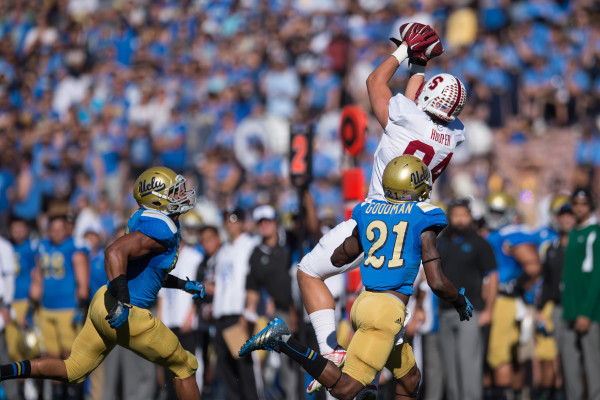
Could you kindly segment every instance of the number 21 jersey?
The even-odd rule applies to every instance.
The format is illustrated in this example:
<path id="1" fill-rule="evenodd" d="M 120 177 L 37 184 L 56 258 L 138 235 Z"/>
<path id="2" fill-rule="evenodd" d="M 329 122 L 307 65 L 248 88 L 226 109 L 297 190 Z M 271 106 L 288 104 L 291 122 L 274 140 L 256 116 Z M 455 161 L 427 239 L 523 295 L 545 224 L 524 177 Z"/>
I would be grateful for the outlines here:
<path id="1" fill-rule="evenodd" d="M 440 208 L 424 202 L 412 202 L 388 203 L 383 201 L 362 202 L 354 208 L 352 217 L 356 222 L 362 246 L 366 257 L 361 265 L 361 279 L 366 289 L 375 290 L 394 290 L 410 296 L 413 292 L 413 284 L 418 272 L 421 261 L 421 234 L 426 228 L 435 227 L 440 231 L 447 225 L 445 213 Z"/>
<path id="2" fill-rule="evenodd" d="M 414 155 L 421 159 L 429 168 L 434 182 L 448 165 L 457 146 L 465 140 L 465 130 L 463 125 L 457 118 L 445 126 L 435 123 L 428 114 L 418 108 L 414 102 L 401 94 L 397 94 L 390 99 L 388 111 L 389 115 L 388 123 L 374 156 L 373 171 L 367 200 L 385 200 L 381 182 L 384 169 L 391 160 L 402 155 Z"/>

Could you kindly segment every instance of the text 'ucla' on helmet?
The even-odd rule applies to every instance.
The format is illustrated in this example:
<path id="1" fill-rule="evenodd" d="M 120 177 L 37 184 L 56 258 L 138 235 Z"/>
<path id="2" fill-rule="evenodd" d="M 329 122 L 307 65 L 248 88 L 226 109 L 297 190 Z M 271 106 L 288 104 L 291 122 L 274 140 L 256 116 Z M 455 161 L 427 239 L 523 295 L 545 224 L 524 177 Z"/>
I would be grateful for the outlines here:
<path id="1" fill-rule="evenodd" d="M 182 175 L 177 174 L 171 169 L 164 167 L 153 167 L 143 172 L 135 182 L 133 191 L 134 197 L 140 207 L 147 209 L 152 209 L 160 211 L 166 214 L 182 214 L 190 210 L 195 206 L 196 200 L 196 195 L 194 190 L 186 190 L 185 184 L 186 180 Z"/>
<path id="2" fill-rule="evenodd" d="M 467 94 L 464 84 L 457 78 L 451 74 L 443 73 L 433 77 L 423 84 L 417 93 L 416 104 L 418 108 L 444 121 L 449 122 L 453 121 L 462 111 L 465 105 Z"/>
<path id="3" fill-rule="evenodd" d="M 382 180 L 382 184 L 386 200 L 393 203 L 405 201 L 426 201 L 430 196 L 432 188 L 432 177 L 428 168 L 418 157 L 411 155 L 402 155 L 389 162 L 383 173 Z"/>

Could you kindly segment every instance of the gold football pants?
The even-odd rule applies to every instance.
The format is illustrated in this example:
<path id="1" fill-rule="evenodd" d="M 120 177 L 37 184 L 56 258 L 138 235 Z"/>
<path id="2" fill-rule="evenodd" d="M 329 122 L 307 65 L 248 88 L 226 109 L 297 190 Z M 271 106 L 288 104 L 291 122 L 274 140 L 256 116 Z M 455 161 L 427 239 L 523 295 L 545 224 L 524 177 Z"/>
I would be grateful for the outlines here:
<path id="1" fill-rule="evenodd" d="M 396 336 L 403 327 L 406 314 L 405 305 L 398 299 L 391 294 L 363 291 L 354 303 L 351 312 L 351 319 L 355 333 L 348 348 L 346 361 L 342 371 L 366 386 L 372 382 L 376 374 L 385 366 L 391 371 L 396 379 L 400 379 L 409 372 L 415 364 L 415 360 L 411 346 L 407 342 L 395 347 Z"/>
<path id="2" fill-rule="evenodd" d="M 104 286 L 97 291 L 92 300 L 84 326 L 74 342 L 70 357 L 65 361 L 69 382 L 74 383 L 82 382 L 103 360 L 106 356 L 117 344 L 152 362 L 167 368 L 179 379 L 184 379 L 194 374 L 198 367 L 198 363 L 195 357 L 189 352 L 184 350 L 175 334 L 148 310 L 134 306 L 129 311 L 128 322 L 117 329 L 111 328 L 105 318 L 117 301 Z"/>
<path id="3" fill-rule="evenodd" d="M 72 323 L 76 312 L 75 309 L 59 310 L 48 309 L 41 307 L 39 313 L 39 321 L 41 333 L 41 339 L 44 349 L 45 354 L 56 357 L 61 356 L 70 349 L 73 344 L 77 334 L 77 327 Z"/>
<path id="4" fill-rule="evenodd" d="M 554 303 L 551 301 L 544 305 L 542 311 L 542 315 L 547 331 L 552 333 L 550 336 L 546 336 L 541 333 L 536 333 L 535 357 L 539 360 L 544 361 L 551 361 L 557 358 L 558 352 L 555 337 L 553 334 L 555 329 L 552 317 L 554 307 Z"/>
<path id="5" fill-rule="evenodd" d="M 10 305 L 15 312 L 15 319 L 8 324 L 5 330 L 8 352 L 11 359 L 14 362 L 25 359 L 29 356 L 22 353 L 20 343 L 23 340 L 21 331 L 19 327 L 26 315 L 29 303 L 28 299 L 15 301 Z"/>

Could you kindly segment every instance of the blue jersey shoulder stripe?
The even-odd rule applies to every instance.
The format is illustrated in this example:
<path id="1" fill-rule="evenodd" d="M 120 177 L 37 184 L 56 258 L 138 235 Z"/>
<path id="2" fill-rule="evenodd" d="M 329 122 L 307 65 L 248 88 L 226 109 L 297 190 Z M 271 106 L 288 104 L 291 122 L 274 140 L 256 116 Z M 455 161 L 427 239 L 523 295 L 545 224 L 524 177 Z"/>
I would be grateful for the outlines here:
<path id="1" fill-rule="evenodd" d="M 150 210 L 147 210 L 143 211 L 142 216 L 147 217 L 159 219 L 164 221 L 169 227 L 169 228 L 173 234 L 177 234 L 177 228 L 173 220 L 164 214 L 158 211 Z"/>

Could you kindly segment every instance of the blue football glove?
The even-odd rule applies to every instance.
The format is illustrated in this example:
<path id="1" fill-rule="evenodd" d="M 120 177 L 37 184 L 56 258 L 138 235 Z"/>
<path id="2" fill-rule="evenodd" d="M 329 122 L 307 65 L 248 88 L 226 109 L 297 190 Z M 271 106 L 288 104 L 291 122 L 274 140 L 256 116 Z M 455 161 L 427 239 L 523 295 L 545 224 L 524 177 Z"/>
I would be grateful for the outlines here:
<path id="1" fill-rule="evenodd" d="M 34 320 L 35 308 L 31 303 L 28 307 L 24 321 L 25 327 L 32 329 L 34 328 Z"/>
<path id="2" fill-rule="evenodd" d="M 457 299 L 453 303 L 458 313 L 461 321 L 465 320 L 469 321 L 472 316 L 473 306 L 466 296 L 464 296 L 465 291 L 464 287 L 459 290 L 459 295 Z"/>
<path id="3" fill-rule="evenodd" d="M 86 318 L 89 305 L 89 302 L 85 300 L 80 299 L 78 302 L 78 306 L 75 312 L 75 314 L 73 318 L 72 323 L 74 326 L 83 325 L 85 321 Z"/>
<path id="4" fill-rule="evenodd" d="M 185 284 L 184 290 L 189 293 L 193 295 L 193 299 L 204 298 L 205 288 L 203 284 L 201 282 L 197 281 L 191 281 L 186 277 L 187 281 Z"/>
<path id="5" fill-rule="evenodd" d="M 86 316 L 85 315 L 85 310 L 81 309 L 82 308 L 77 308 L 74 315 L 72 322 L 72 324 L 76 326 L 78 325 L 82 325 L 85 321 Z"/>
<path id="6" fill-rule="evenodd" d="M 127 321 L 129 313 L 129 309 L 132 308 L 132 305 L 128 303 L 124 303 L 120 301 L 118 301 L 113 307 L 109 313 L 105 318 L 109 323 L 112 328 L 116 329 L 120 327 Z"/>

